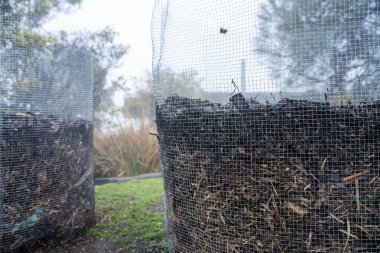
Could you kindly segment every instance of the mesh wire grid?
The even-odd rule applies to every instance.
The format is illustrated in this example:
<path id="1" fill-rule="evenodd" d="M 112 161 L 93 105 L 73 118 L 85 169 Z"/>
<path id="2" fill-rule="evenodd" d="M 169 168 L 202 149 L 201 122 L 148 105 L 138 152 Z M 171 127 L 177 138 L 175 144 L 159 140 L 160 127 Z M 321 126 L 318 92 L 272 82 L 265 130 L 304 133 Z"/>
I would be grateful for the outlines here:
<path id="1" fill-rule="evenodd" d="M 153 72 L 155 87 L 157 129 L 160 137 L 160 155 L 165 187 L 165 211 L 170 252 L 380 252 L 380 155 L 379 151 L 380 133 L 380 110 L 378 78 L 380 71 L 380 1 L 374 0 L 359 1 L 347 0 L 235 0 L 182 1 L 178 0 L 156 0 L 152 22 L 153 58 Z"/>
<path id="2" fill-rule="evenodd" d="M 53 37 L 43 33 L 36 25 L 41 19 L 36 15 L 29 15 L 2 7 L 0 13 L 0 174 L 0 252 L 29 252 L 36 247 L 74 238 L 94 222 L 94 191 L 93 187 L 92 142 L 93 117 L 92 112 L 92 70 L 91 55 L 85 50 L 66 43 L 60 43 Z"/>

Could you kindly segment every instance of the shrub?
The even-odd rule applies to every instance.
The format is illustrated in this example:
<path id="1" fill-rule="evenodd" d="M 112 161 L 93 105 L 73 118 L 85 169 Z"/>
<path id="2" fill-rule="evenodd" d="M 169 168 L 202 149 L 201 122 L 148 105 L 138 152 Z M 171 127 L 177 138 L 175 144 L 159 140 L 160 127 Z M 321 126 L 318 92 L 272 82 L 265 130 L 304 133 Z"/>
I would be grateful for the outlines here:
<path id="1" fill-rule="evenodd" d="M 133 126 L 133 124 L 118 124 L 111 133 L 105 133 L 101 131 L 96 132 L 94 138 L 94 155 L 95 177 L 118 177 L 135 175 L 145 173 L 157 172 L 160 171 L 159 165 L 158 144 L 156 137 L 148 134 L 154 131 L 153 123 L 142 120 L 137 126 Z"/>

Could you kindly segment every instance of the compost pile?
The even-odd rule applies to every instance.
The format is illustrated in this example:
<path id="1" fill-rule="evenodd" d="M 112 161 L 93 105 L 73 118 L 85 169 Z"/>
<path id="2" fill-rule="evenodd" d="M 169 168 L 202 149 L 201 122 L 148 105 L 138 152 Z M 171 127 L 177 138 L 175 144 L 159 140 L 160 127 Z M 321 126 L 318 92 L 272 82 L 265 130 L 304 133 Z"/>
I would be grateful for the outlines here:
<path id="1" fill-rule="evenodd" d="M 380 252 L 380 102 L 363 103 L 359 105 L 333 106 L 328 103 L 283 99 L 275 104 L 261 104 L 252 99 L 248 101 L 239 93 L 231 97 L 227 106 L 202 100 L 172 96 L 156 107 L 157 120 L 166 196 L 166 211 L 168 222 L 168 236 L 172 252 L 329 252 Z"/>
<path id="2" fill-rule="evenodd" d="M 0 113 L 0 142 L 1 193 L 2 206 L 1 213 L 1 229 L 2 235 L 0 252 L 29 252 L 32 248 L 43 245 L 48 242 L 71 239 L 77 236 L 94 222 L 94 197 L 92 171 L 92 122 L 81 119 L 73 119 L 29 113 Z"/>

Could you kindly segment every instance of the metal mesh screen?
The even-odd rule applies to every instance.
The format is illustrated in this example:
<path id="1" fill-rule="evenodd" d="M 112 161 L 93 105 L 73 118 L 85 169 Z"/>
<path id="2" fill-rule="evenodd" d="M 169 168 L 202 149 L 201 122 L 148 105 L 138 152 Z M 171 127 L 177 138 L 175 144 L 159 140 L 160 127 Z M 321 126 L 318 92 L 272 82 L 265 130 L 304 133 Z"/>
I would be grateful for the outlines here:
<path id="1" fill-rule="evenodd" d="M 160 154 L 164 179 L 167 232 L 171 252 L 380 252 L 380 102 L 379 98 L 380 50 L 380 1 L 374 0 L 357 1 L 351 0 L 214 0 L 202 1 L 156 0 L 152 23 L 153 57 L 153 71 L 155 87 L 157 129 L 160 137 Z"/>
<path id="2" fill-rule="evenodd" d="M 0 252 L 30 252 L 36 247 L 74 238 L 94 222 L 94 202 L 92 152 L 92 131 L 93 127 L 92 102 L 92 74 L 91 55 L 85 50 L 66 43 L 64 44 L 38 30 L 34 24 L 38 21 L 38 17 L 1 9 L 0 15 L 0 176 Z"/>

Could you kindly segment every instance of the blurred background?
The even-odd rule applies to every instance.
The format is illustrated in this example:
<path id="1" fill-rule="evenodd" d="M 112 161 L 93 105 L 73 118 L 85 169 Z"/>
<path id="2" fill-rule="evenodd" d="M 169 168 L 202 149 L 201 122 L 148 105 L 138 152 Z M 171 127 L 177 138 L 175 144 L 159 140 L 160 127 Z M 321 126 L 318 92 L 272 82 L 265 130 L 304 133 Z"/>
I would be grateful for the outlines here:
<path id="1" fill-rule="evenodd" d="M 153 123 L 154 111 L 151 70 L 151 61 L 152 49 L 150 35 L 150 23 L 154 0 L 129 0 L 120 5 L 120 0 L 50 0 L 42 1 L 26 0 L 22 3 L 33 13 L 43 14 L 43 18 L 39 25 L 41 29 L 65 41 L 73 42 L 77 45 L 87 47 L 94 54 L 94 119 L 95 123 L 94 142 L 94 153 L 95 177 L 121 177 L 159 171 L 158 146 L 156 137 L 149 134 L 155 132 Z"/>
<path id="2" fill-rule="evenodd" d="M 259 102 L 275 102 L 285 95 L 289 97 L 331 102 L 338 105 L 347 102 L 359 103 L 366 98 L 378 99 L 380 95 L 376 79 L 380 76 L 379 68 L 380 50 L 378 45 L 379 29 L 378 0 L 344 2 L 340 1 L 258 0 L 256 5 L 247 0 L 239 0 L 232 8 L 224 4 L 216 5 L 212 2 L 194 1 L 177 1 L 170 5 L 180 20 L 162 33 L 161 21 L 153 24 L 153 39 L 159 44 L 162 40 L 173 36 L 192 39 L 168 40 L 166 45 L 165 58 L 157 64 L 163 55 L 158 46 L 153 61 L 155 68 L 154 77 L 159 75 L 155 72 L 160 68 L 160 88 L 155 97 L 160 104 L 165 97 L 161 94 L 203 98 L 221 102 L 226 101 L 233 90 L 231 76 L 246 97 L 257 97 L 256 92 L 267 91 L 258 97 Z M 51 38 L 86 48 L 93 53 L 94 71 L 95 177 L 120 177 L 160 171 L 159 166 L 157 138 L 149 133 L 155 133 L 152 67 L 151 18 L 155 0 L 0 0 L 2 11 L 12 6 L 39 18 L 32 23 L 33 29 L 50 34 Z M 209 19 L 208 15 L 198 17 L 198 9 L 229 9 L 219 19 Z M 38 32 L 24 35 L 38 43 L 49 44 L 48 37 L 38 37 Z M 232 13 L 243 13 L 238 18 L 248 24 L 243 33 L 237 26 L 242 22 L 229 18 Z M 157 12 L 158 18 L 167 1 L 159 1 Z M 197 22 L 189 22 L 189 17 Z M 221 53 L 227 57 L 219 57 Z"/>

